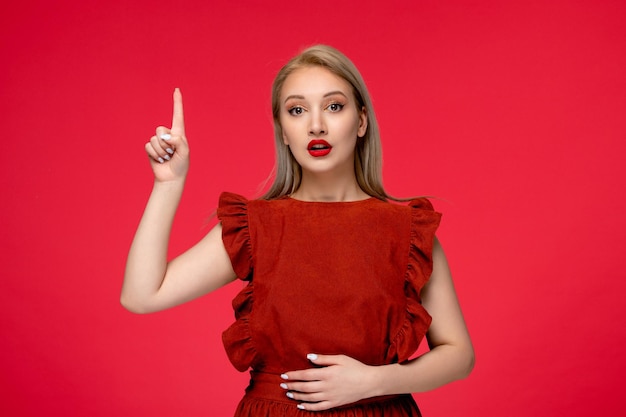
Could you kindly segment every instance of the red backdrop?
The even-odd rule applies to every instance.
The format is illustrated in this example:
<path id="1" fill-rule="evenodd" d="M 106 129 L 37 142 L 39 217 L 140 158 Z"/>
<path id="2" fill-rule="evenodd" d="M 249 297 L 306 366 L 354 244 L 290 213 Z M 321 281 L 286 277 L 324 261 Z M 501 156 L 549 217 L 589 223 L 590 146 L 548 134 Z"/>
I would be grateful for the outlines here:
<path id="1" fill-rule="evenodd" d="M 230 300 L 240 287 L 238 283 L 184 306 L 154 315 L 138 316 L 124 311 L 118 302 L 126 253 L 151 187 L 151 174 L 142 147 L 157 125 L 170 123 L 172 88 L 182 88 L 193 163 L 173 235 L 172 255 L 195 243 L 208 229 L 219 192 L 226 189 L 253 197 L 274 164 L 269 97 L 273 75 L 288 58 L 310 43 L 329 43 L 353 58 L 371 89 L 383 136 L 387 190 L 396 195 L 431 194 L 444 219 L 439 235 L 447 251 L 477 355 L 476 367 L 470 378 L 416 397 L 426 416 L 617 415 L 620 411 L 624 370 L 624 254 L 624 156 L 626 133 L 626 4 L 622 1 L 366 1 L 272 2 L 23 1 L 3 6 L 0 15 L 0 112 L 2 119 L 1 185 L 0 414 L 10 416 L 231 416 L 248 378 L 232 369 L 223 351 L 219 335 L 233 319 Z"/>

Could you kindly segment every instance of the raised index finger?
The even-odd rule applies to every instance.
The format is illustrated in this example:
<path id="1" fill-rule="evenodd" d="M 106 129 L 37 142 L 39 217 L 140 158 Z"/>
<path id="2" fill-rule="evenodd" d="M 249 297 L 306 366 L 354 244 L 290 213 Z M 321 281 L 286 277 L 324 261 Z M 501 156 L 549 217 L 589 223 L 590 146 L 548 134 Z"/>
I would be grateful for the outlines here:
<path id="1" fill-rule="evenodd" d="M 176 135 L 184 136 L 185 131 L 184 124 L 183 108 L 182 95 L 179 88 L 175 88 L 173 95 L 173 110 L 172 127 L 171 129 L 173 134 Z"/>

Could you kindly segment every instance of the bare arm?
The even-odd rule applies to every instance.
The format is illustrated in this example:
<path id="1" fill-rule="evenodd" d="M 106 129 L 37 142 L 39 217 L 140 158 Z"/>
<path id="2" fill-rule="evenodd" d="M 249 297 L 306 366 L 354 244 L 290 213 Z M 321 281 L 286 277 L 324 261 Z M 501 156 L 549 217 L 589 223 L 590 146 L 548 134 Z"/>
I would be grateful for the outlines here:
<path id="1" fill-rule="evenodd" d="M 221 238 L 221 226 L 217 225 L 197 244 L 171 262 L 167 262 L 167 253 L 170 234 L 175 214 L 181 198 L 189 163 L 189 150 L 185 136 L 182 97 L 177 88 L 174 93 L 174 111 L 172 128 L 158 127 L 155 134 L 146 147 L 155 178 L 154 186 L 136 233 L 128 255 L 124 280 L 121 296 L 121 302 L 128 310 L 139 313 L 146 313 L 162 310 L 185 302 L 214 290 L 235 279 L 235 275 Z"/>
<path id="2" fill-rule="evenodd" d="M 364 398 L 386 395 L 429 391 L 453 381 L 468 376 L 474 365 L 474 352 L 458 301 L 445 255 L 439 241 L 435 240 L 433 251 L 433 272 L 428 283 L 422 291 L 422 303 L 433 319 L 427 337 L 431 350 L 408 363 L 379 366 L 368 366 L 344 355 L 314 355 L 309 358 L 314 364 L 325 367 L 291 372 L 287 372 L 283 387 L 296 402 L 300 408 L 313 411 L 323 410 L 355 402 Z"/>
<path id="3" fill-rule="evenodd" d="M 379 368 L 379 385 L 376 389 L 376 395 L 419 392 L 429 391 L 456 380 L 468 377 L 474 365 L 474 351 L 455 291 L 451 275 L 445 255 L 439 242 L 436 238 L 433 250 L 433 273 L 428 283 L 421 292 L 422 303 L 433 319 L 427 335 L 430 351 L 406 364 L 397 364 Z"/>

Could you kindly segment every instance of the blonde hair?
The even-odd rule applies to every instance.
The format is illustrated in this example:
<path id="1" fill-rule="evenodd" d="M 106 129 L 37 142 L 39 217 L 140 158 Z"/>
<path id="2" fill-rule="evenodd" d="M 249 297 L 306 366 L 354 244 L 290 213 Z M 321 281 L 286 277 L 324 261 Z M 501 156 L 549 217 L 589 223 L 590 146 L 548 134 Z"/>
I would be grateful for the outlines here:
<path id="1" fill-rule="evenodd" d="M 284 144 L 280 115 L 281 108 L 280 97 L 283 85 L 288 76 L 296 70 L 304 67 L 315 66 L 323 67 L 351 84 L 358 110 L 365 108 L 368 123 L 365 135 L 357 140 L 354 165 L 357 182 L 362 190 L 369 195 L 384 200 L 390 199 L 401 201 L 390 196 L 385 192 L 382 182 L 382 151 L 378 126 L 370 97 L 362 77 L 353 63 L 343 54 L 336 49 L 325 45 L 317 45 L 306 49 L 301 53 L 290 60 L 278 73 L 273 83 L 272 90 L 272 108 L 274 127 L 276 158 L 273 183 L 269 189 L 261 198 L 268 200 L 279 198 L 293 193 L 300 187 L 302 174 L 301 167 L 293 156 L 288 146 Z"/>

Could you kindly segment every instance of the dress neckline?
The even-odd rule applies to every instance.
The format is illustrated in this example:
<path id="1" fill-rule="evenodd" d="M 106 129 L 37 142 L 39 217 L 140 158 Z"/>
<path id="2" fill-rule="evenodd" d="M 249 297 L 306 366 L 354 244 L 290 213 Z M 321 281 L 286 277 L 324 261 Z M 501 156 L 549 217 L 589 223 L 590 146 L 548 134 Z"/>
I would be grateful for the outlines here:
<path id="1" fill-rule="evenodd" d="M 370 196 L 366 198 L 358 200 L 340 201 L 314 201 L 302 200 L 294 198 L 286 194 L 283 198 L 290 201 L 298 203 L 307 204 L 333 205 L 348 205 L 369 202 L 375 200 L 381 201 L 375 197 Z"/>

